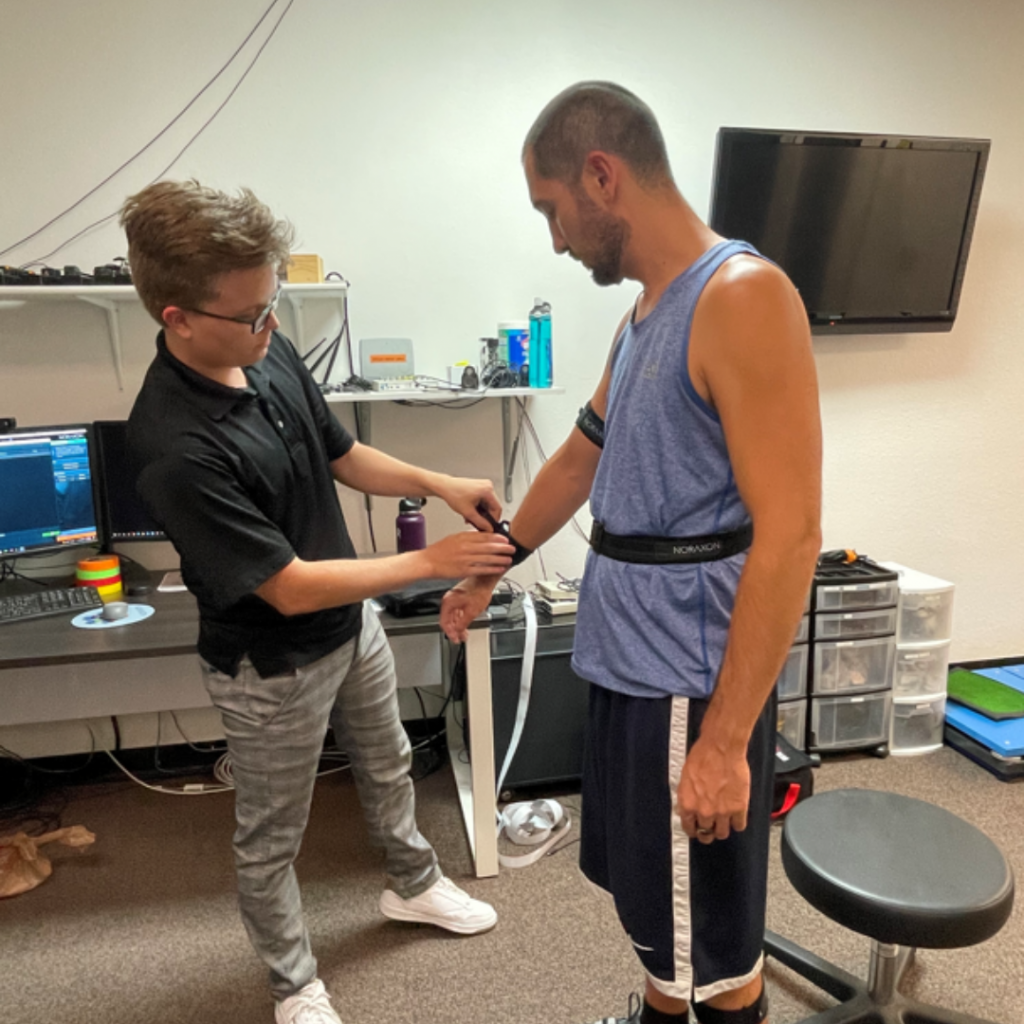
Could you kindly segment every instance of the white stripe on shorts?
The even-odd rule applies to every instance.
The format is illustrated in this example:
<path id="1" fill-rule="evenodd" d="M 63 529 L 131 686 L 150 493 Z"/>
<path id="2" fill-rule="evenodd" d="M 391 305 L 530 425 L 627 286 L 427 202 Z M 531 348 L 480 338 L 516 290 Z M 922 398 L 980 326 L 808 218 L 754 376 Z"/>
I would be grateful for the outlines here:
<path id="1" fill-rule="evenodd" d="M 671 839 L 673 884 L 674 982 L 666 982 L 660 979 L 651 979 L 656 988 L 668 996 L 690 1001 L 693 983 L 690 898 L 690 840 L 683 831 L 676 798 L 687 751 L 689 699 L 684 697 L 672 697 L 669 742 L 669 785 L 671 795 Z"/>

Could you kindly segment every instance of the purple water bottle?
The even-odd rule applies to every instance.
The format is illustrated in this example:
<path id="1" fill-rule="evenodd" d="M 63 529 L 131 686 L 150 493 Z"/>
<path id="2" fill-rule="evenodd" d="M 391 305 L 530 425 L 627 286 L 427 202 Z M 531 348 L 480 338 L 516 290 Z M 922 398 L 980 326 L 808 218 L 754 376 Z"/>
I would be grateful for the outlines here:
<path id="1" fill-rule="evenodd" d="M 420 550 L 426 547 L 426 527 L 425 518 L 421 510 L 426 502 L 426 498 L 402 498 L 399 503 L 399 514 L 396 520 L 396 531 L 397 551 L 401 553 L 411 551 Z"/>

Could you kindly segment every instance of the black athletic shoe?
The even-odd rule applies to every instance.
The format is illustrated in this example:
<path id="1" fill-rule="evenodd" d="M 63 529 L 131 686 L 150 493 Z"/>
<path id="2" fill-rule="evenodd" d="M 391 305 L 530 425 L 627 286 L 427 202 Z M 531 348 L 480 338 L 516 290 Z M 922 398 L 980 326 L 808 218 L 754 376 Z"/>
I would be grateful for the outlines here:
<path id="1" fill-rule="evenodd" d="M 607 1017 L 593 1023 L 595 1024 L 639 1024 L 643 1005 L 642 999 L 635 993 L 631 993 L 629 999 L 627 1013 L 627 1017 Z"/>

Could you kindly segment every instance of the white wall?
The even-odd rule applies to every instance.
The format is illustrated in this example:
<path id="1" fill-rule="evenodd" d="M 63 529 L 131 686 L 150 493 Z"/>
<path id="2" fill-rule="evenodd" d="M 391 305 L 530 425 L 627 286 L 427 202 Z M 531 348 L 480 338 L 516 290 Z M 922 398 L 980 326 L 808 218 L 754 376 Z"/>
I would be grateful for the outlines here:
<path id="1" fill-rule="evenodd" d="M 246 184 L 297 226 L 301 250 L 316 252 L 350 279 L 353 336 L 412 336 L 420 369 L 430 373 L 476 353 L 476 340 L 505 318 L 524 316 L 536 294 L 553 303 L 557 383 L 567 392 L 530 405 L 545 448 L 555 449 L 597 381 L 616 319 L 637 293 L 634 285 L 599 291 L 579 267 L 552 254 L 544 222 L 529 206 L 518 158 L 523 136 L 539 110 L 561 87 L 583 78 L 610 78 L 637 91 L 659 114 L 679 185 L 700 213 L 706 213 L 716 130 L 720 124 L 990 137 L 993 145 L 957 324 L 952 333 L 816 339 L 825 435 L 825 543 L 896 560 L 956 581 L 955 659 L 1024 655 L 1024 554 L 1018 531 L 1024 488 L 1015 449 L 1024 429 L 1024 317 L 1019 282 L 1024 276 L 1022 101 L 1024 14 L 1016 0 L 915 0 L 842 3 L 818 0 L 735 0 L 731 4 L 638 0 L 627 8 L 598 0 L 517 4 L 297 1 L 238 93 L 171 172 L 225 188 Z M 267 6 L 264 0 L 127 4 L 61 4 L 60 16 L 41 17 L 33 5 L 6 5 L 0 37 L 0 78 L 10 98 L 0 110 L 0 250 L 36 228 L 92 187 L 156 134 L 223 63 Z M 127 388 L 117 391 L 101 312 L 63 306 L 0 309 L 0 411 L 30 423 L 124 416 L 152 353 L 153 326 L 139 309 L 125 316 Z M 499 403 L 491 401 L 461 413 L 391 407 L 375 410 L 375 444 L 405 459 L 469 474 L 500 477 Z M 65 219 L 0 261 L 28 262 L 105 214 L 160 172 L 227 94 L 245 65 L 231 69 L 149 152 Z M 119 229 L 108 223 L 50 258 L 89 268 L 125 251 Z M 580 573 L 585 545 L 567 529 L 547 547 L 547 573 Z M 377 538 L 390 539 L 395 509 L 378 500 Z M 368 546 L 358 503 L 345 500 L 356 541 Z M 430 505 L 433 537 L 456 524 Z M 281 1 L 256 37 L 261 40 L 285 3 Z"/>

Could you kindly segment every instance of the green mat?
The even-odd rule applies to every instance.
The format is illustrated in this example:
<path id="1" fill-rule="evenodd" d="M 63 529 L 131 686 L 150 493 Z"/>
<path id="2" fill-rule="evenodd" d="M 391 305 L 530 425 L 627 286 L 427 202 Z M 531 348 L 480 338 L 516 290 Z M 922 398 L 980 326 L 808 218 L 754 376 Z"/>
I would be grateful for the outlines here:
<path id="1" fill-rule="evenodd" d="M 948 675 L 948 697 L 953 700 L 992 719 L 998 720 L 1020 718 L 1024 717 L 1024 693 L 993 679 L 962 669 L 954 669 Z"/>

